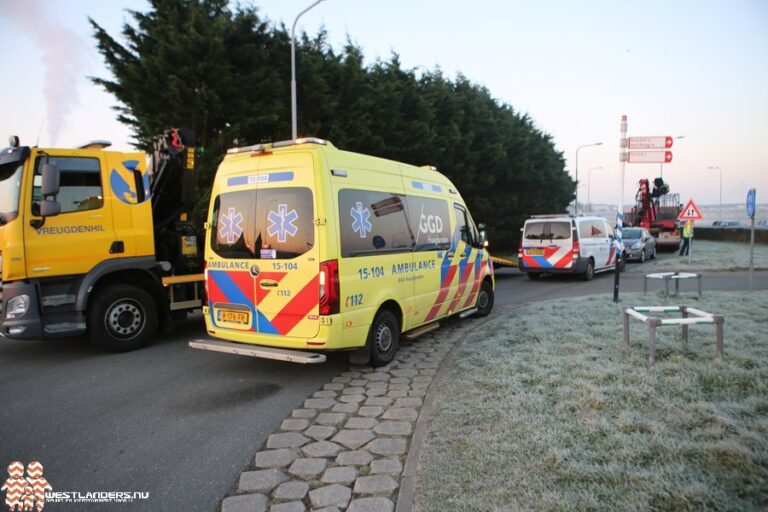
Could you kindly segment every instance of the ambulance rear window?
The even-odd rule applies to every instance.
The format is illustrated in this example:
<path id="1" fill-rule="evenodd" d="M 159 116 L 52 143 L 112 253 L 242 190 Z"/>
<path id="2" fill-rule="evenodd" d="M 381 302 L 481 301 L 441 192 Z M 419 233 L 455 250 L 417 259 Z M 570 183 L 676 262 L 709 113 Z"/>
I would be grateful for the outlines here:
<path id="1" fill-rule="evenodd" d="M 562 240 L 571 238 L 571 223 L 567 221 L 533 221 L 525 224 L 524 237 L 527 240 Z"/>
<path id="2" fill-rule="evenodd" d="M 308 188 L 287 187 L 230 192 L 219 195 L 214 202 L 211 231 L 211 248 L 220 256 L 226 258 L 265 259 L 289 259 L 302 255 L 314 246 L 314 211 L 312 193 Z"/>

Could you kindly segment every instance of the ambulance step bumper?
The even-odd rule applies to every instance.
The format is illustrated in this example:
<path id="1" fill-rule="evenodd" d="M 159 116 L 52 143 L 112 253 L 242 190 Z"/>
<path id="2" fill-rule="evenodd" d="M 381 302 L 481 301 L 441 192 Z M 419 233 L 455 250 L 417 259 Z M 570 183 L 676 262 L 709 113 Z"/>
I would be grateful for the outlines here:
<path id="1" fill-rule="evenodd" d="M 439 328 L 440 326 L 439 322 L 435 322 L 404 333 L 404 338 L 407 340 L 412 340 L 420 336 L 433 331 Z"/>
<path id="2" fill-rule="evenodd" d="M 199 339 L 188 342 L 191 348 L 260 358 L 278 360 L 306 364 L 314 364 L 326 362 L 326 356 L 318 353 L 258 346 L 232 342 L 210 339 Z"/>
<path id="3" fill-rule="evenodd" d="M 467 310 L 459 314 L 459 317 L 463 319 L 464 318 L 468 317 L 475 314 L 478 310 L 477 308 L 474 308 Z"/>

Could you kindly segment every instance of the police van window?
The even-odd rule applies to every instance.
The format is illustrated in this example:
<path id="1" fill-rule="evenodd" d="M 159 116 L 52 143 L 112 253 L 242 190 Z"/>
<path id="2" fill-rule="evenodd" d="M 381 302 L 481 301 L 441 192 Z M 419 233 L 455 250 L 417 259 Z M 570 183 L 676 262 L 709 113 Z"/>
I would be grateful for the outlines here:
<path id="1" fill-rule="evenodd" d="M 409 221 L 415 236 L 414 245 L 414 251 L 425 251 L 446 250 L 451 246 L 450 233 L 449 209 L 447 201 L 437 199 L 408 195 L 407 200 L 407 206 Z"/>
<path id="2" fill-rule="evenodd" d="M 606 229 L 607 225 L 604 221 L 592 221 L 584 220 L 579 225 L 579 234 L 581 239 L 596 238 L 602 239 L 608 237 L 608 233 Z"/>
<path id="3" fill-rule="evenodd" d="M 526 240 L 562 240 L 570 239 L 571 235 L 571 223 L 568 221 L 533 221 L 525 223 L 524 234 Z M 580 224 L 580 235 L 582 234 L 581 229 L 582 229 Z"/>
<path id="4" fill-rule="evenodd" d="M 100 164 L 98 159 L 94 158 L 70 157 L 49 157 L 49 162 L 58 166 L 61 174 L 59 194 L 54 198 L 61 205 L 61 213 L 98 209 L 103 206 L 103 196 L 101 180 Z M 46 157 L 39 157 L 36 159 L 32 195 L 32 211 L 33 215 L 39 215 L 39 203 L 42 198 L 40 193 L 42 181 L 41 171 L 42 163 L 46 162 Z"/>
<path id="5" fill-rule="evenodd" d="M 220 256 L 227 258 L 267 259 L 288 259 L 297 257 L 309 251 L 314 245 L 314 211 L 312 194 L 308 188 L 289 187 L 281 188 L 238 191 L 221 194 L 214 201 L 211 230 L 211 248 Z"/>
<path id="6" fill-rule="evenodd" d="M 405 196 L 391 193 L 349 189 L 339 190 L 339 219 L 342 257 L 364 256 L 381 253 L 404 252 L 411 251 L 415 240 L 415 233 L 409 224 Z"/>

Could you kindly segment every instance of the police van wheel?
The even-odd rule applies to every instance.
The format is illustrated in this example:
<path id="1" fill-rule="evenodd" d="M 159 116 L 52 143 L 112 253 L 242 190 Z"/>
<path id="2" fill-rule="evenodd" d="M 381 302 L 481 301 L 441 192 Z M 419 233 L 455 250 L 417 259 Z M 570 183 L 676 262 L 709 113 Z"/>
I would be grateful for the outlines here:
<path id="1" fill-rule="evenodd" d="M 476 305 L 477 311 L 474 316 L 477 317 L 484 317 L 491 313 L 494 303 L 494 293 L 491 284 L 487 281 L 483 281 L 478 296 Z"/>
<path id="2" fill-rule="evenodd" d="M 140 288 L 128 285 L 115 285 L 100 290 L 92 299 L 93 306 L 89 313 L 88 320 L 91 342 L 98 347 L 111 352 L 124 352 L 138 349 L 144 346 L 149 342 L 155 331 L 158 323 L 156 305 L 152 298 L 147 292 Z"/>
<path id="3" fill-rule="evenodd" d="M 528 272 L 527 274 L 528 278 L 532 280 L 536 280 L 540 278 L 541 274 L 536 272 Z"/>
<path id="4" fill-rule="evenodd" d="M 582 278 L 586 281 L 591 281 L 594 276 L 594 263 L 592 259 L 588 259 L 587 266 L 582 276 Z"/>
<path id="5" fill-rule="evenodd" d="M 370 349 L 370 364 L 375 367 L 384 366 L 392 361 L 398 349 L 400 333 L 399 324 L 394 314 L 387 310 L 382 310 L 376 316 L 371 328 L 368 339 L 368 346 Z"/>

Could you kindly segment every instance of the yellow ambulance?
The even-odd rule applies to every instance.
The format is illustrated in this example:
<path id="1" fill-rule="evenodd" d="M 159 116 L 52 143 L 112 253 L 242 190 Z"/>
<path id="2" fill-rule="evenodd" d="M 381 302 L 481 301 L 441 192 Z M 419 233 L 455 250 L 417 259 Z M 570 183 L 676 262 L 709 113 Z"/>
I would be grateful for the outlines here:
<path id="1" fill-rule="evenodd" d="M 218 170 L 212 190 L 206 233 L 206 280 L 207 306 L 203 307 L 208 334 L 217 340 L 195 340 L 190 347 L 307 363 L 325 361 L 324 352 L 352 348 L 351 361 L 358 364 L 385 365 L 395 357 L 401 337 L 411 338 L 437 328 L 439 320 L 454 314 L 487 316 L 493 307 L 494 277 L 483 229 L 477 229 L 455 185 L 432 167 L 418 167 L 337 149 L 328 141 L 311 138 L 230 149 Z"/>

